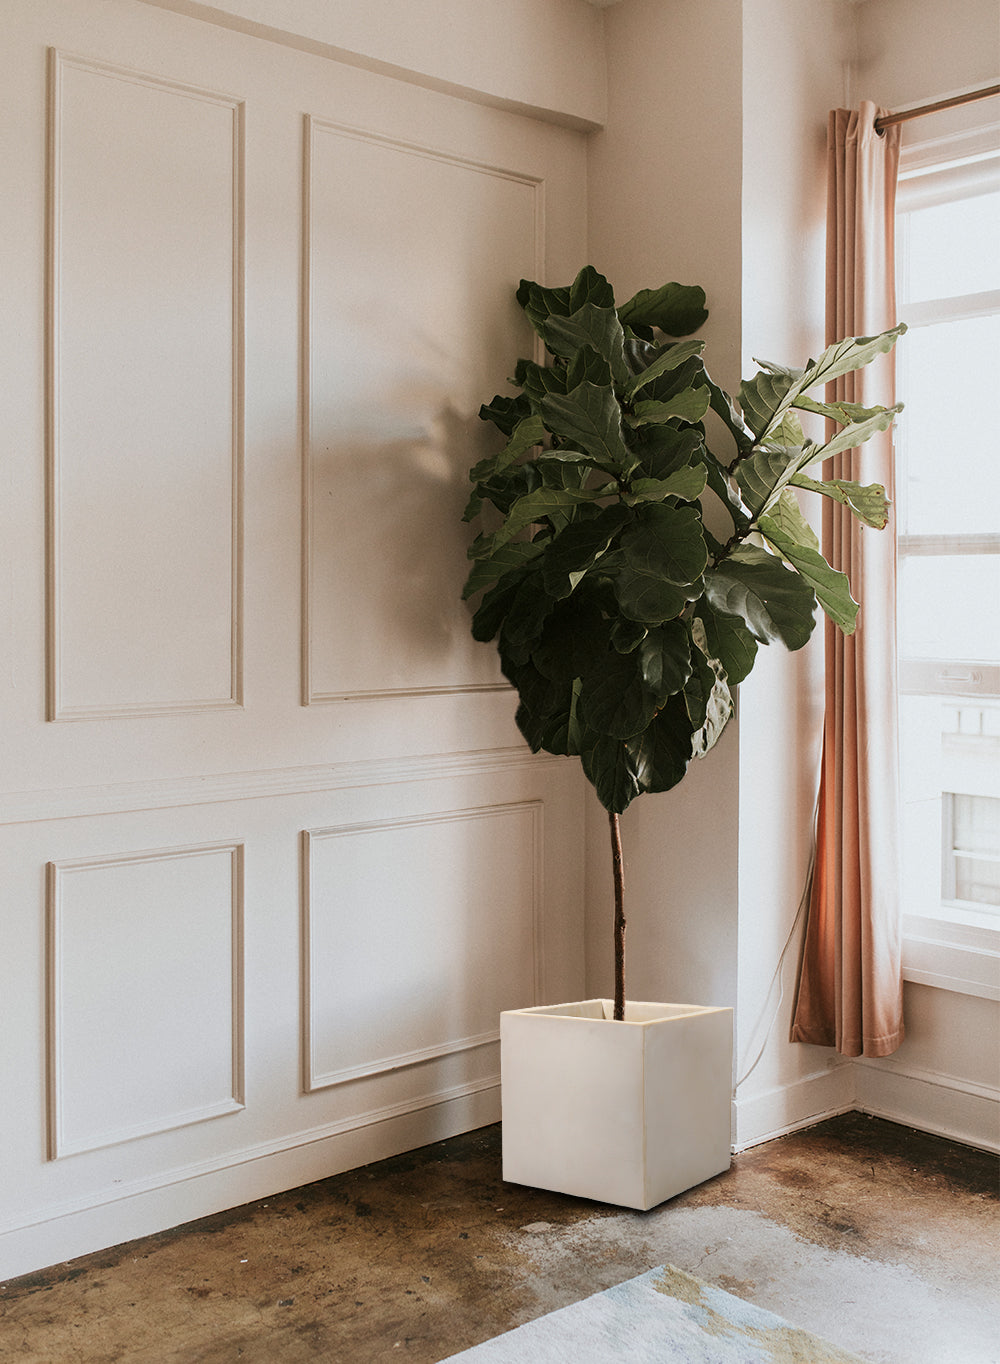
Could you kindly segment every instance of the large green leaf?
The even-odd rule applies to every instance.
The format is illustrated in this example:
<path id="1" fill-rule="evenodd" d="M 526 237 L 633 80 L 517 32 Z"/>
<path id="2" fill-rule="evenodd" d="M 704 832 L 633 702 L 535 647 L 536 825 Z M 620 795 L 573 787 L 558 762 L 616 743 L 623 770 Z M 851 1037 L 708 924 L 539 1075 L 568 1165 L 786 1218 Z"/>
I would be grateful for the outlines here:
<path id="1" fill-rule="evenodd" d="M 537 747 L 533 747 L 533 752 L 542 749 L 553 754 L 567 756 L 578 756 L 580 751 L 580 735 L 581 729 L 577 713 L 577 699 L 578 683 L 574 683 L 561 693 L 557 702 L 549 706 L 545 714 L 529 718 L 526 712 L 517 722 L 527 738 L 529 726 L 531 735 L 537 742 Z M 524 708 L 519 706 L 518 715 Z"/>
<path id="2" fill-rule="evenodd" d="M 518 662 L 505 652 L 501 652 L 501 665 L 503 673 L 517 690 L 522 701 L 531 712 L 540 717 L 557 711 L 562 697 L 568 691 L 568 684 L 550 679 L 541 674 L 530 659 Z"/>
<path id="3" fill-rule="evenodd" d="M 614 608 L 614 617 L 611 627 L 610 637 L 612 645 L 618 652 L 629 653 L 636 649 L 642 642 L 648 634 L 648 628 L 644 625 L 621 615 L 618 609 L 616 600 Z"/>
<path id="4" fill-rule="evenodd" d="M 609 649 L 609 625 L 593 601 L 574 595 L 558 604 L 545 621 L 540 638 L 532 647 L 532 659 L 539 672 L 554 681 L 569 682 L 590 672 L 595 667 L 595 660 L 604 658 Z"/>
<path id="5" fill-rule="evenodd" d="M 470 556 L 477 558 L 492 557 L 498 549 L 527 527 L 551 516 L 563 514 L 583 504 L 596 502 L 607 494 L 602 490 L 564 489 L 543 487 L 535 490 L 517 500 L 512 507 L 503 525 L 491 535 L 478 538 L 470 549 Z"/>
<path id="6" fill-rule="evenodd" d="M 638 786 L 642 791 L 654 793 L 670 790 L 682 780 L 692 754 L 692 731 L 683 695 L 678 693 L 670 697 L 644 732 L 627 741 L 627 751 Z"/>
<path id="7" fill-rule="evenodd" d="M 825 384 L 868 364 L 879 355 L 891 351 L 899 337 L 907 331 L 906 325 L 902 323 L 893 328 L 874 336 L 848 337 L 828 347 L 816 361 L 810 361 L 795 385 L 797 393 L 804 393 L 820 384 Z"/>
<path id="8" fill-rule="evenodd" d="M 564 365 L 541 365 L 531 360 L 520 359 L 511 382 L 523 388 L 526 405 L 530 404 L 529 410 L 536 410 L 543 397 L 550 392 L 565 394 L 568 386 L 568 371 Z"/>
<path id="9" fill-rule="evenodd" d="M 773 423 L 769 431 L 766 444 L 769 447 L 804 448 L 808 443 L 800 418 L 795 409 L 788 409 L 782 415 L 779 422 Z"/>
<path id="10" fill-rule="evenodd" d="M 677 368 L 693 356 L 699 356 L 704 352 L 705 341 L 687 341 L 666 345 L 642 373 L 635 375 L 626 387 L 626 396 L 631 397 L 658 377 Z"/>
<path id="11" fill-rule="evenodd" d="M 704 651 L 707 657 L 718 659 L 724 668 L 730 686 L 736 686 L 751 672 L 758 648 L 758 642 L 741 617 L 716 610 L 706 598 L 702 597 L 695 607 L 692 622 L 693 637 L 697 642 L 699 637 L 694 631 L 695 624 L 700 621 L 705 642 Z"/>
<path id="12" fill-rule="evenodd" d="M 629 510 L 618 503 L 604 509 L 594 519 L 572 522 L 546 545 L 543 569 L 543 578 L 547 594 L 558 600 L 568 596 L 576 587 L 581 575 L 594 565 L 608 548 L 614 536 L 632 518 Z"/>
<path id="13" fill-rule="evenodd" d="M 750 380 L 744 380 L 741 384 L 739 398 L 744 420 L 752 432 L 755 440 L 759 441 L 775 420 L 777 414 L 790 406 L 789 394 L 792 390 L 795 380 L 794 374 L 790 371 L 773 372 L 766 369 Z"/>
<path id="14" fill-rule="evenodd" d="M 486 479 L 495 473 L 501 472 L 542 441 L 547 433 L 539 416 L 530 416 L 521 420 L 515 428 L 506 444 L 498 454 L 481 461 L 471 469 L 469 475 L 470 481 L 477 483 Z"/>
<path id="15" fill-rule="evenodd" d="M 556 604 L 543 590 L 541 572 L 533 563 L 528 568 L 510 602 L 499 632 L 499 645 L 501 656 L 521 666 L 527 663 Z"/>
<path id="16" fill-rule="evenodd" d="M 850 424 L 837 433 L 831 440 L 821 445 L 811 445 L 804 450 L 800 468 L 804 468 L 813 463 L 829 458 L 838 453 L 861 445 L 877 432 L 885 431 L 892 425 L 896 415 L 902 410 L 902 403 L 889 408 L 874 409 L 875 414 L 862 421 Z"/>
<path id="17" fill-rule="evenodd" d="M 515 716 L 516 723 L 532 750 L 536 752 L 543 748 L 551 752 L 559 752 L 560 748 L 552 748 L 553 744 L 568 746 L 574 736 L 571 730 L 575 707 L 572 683 L 555 682 L 542 676 L 530 661 L 520 665 L 513 665 L 509 657 L 503 657 L 503 671 L 518 691 L 519 701 Z"/>
<path id="18" fill-rule="evenodd" d="M 481 406 L 479 415 L 482 420 L 491 422 L 509 437 L 513 432 L 519 421 L 530 415 L 530 407 L 526 398 L 519 393 L 516 397 L 496 395 L 490 403 Z"/>
<path id="19" fill-rule="evenodd" d="M 501 546 L 490 558 L 475 562 L 470 572 L 462 593 L 463 599 L 467 599 L 505 574 L 526 564 L 542 552 L 543 546 L 536 542 L 514 541 Z"/>
<path id="20" fill-rule="evenodd" d="M 766 447 L 755 450 L 753 454 L 741 461 L 736 468 L 735 477 L 751 517 L 757 517 L 795 474 L 799 467 L 803 452 L 797 448 L 778 448 Z"/>
<path id="21" fill-rule="evenodd" d="M 631 376 L 624 354 L 624 331 L 613 307 L 599 307 L 589 303 L 568 317 L 552 316 L 539 325 L 539 332 L 548 349 L 554 354 L 566 360 L 574 360 L 582 348 L 592 350 L 606 362 L 615 381 L 624 386 Z"/>
<path id="22" fill-rule="evenodd" d="M 615 575 L 615 587 L 621 612 L 633 620 L 650 626 L 674 619 L 681 614 L 688 602 L 699 595 L 700 585 L 690 588 L 673 583 L 656 572 L 625 564 Z"/>
<path id="23" fill-rule="evenodd" d="M 622 534 L 620 545 L 623 563 L 615 578 L 615 588 L 621 610 L 630 618 L 649 624 L 658 624 L 678 616 L 688 601 L 696 599 L 701 593 L 702 576 L 708 557 L 699 512 L 693 507 L 674 507 L 664 504 L 653 504 L 640 508 L 635 526 Z"/>
<path id="24" fill-rule="evenodd" d="M 710 407 L 711 393 L 707 386 L 701 385 L 685 389 L 666 401 L 651 400 L 641 400 L 634 405 L 633 414 L 629 419 L 630 424 L 637 427 L 651 423 L 661 423 L 673 419 L 679 419 L 691 423 L 699 423 Z"/>
<path id="25" fill-rule="evenodd" d="M 821 402 L 801 393 L 795 400 L 795 407 L 830 419 L 841 425 L 847 425 L 864 421 L 885 410 L 882 406 L 867 408 L 861 405 L 845 401 Z"/>
<path id="26" fill-rule="evenodd" d="M 629 443 L 642 474 L 657 480 L 667 478 L 675 472 L 704 458 L 706 454 L 702 432 L 694 428 L 680 428 L 670 425 L 650 425 L 638 429 L 630 437 Z"/>
<path id="27" fill-rule="evenodd" d="M 863 485 L 845 480 L 815 481 L 800 472 L 789 481 L 795 486 L 822 494 L 847 506 L 854 516 L 864 524 L 876 529 L 883 529 L 888 521 L 889 504 L 885 489 L 881 484 Z"/>
<path id="28" fill-rule="evenodd" d="M 526 567 L 519 570 L 511 571 L 498 581 L 496 585 L 485 593 L 473 617 L 471 629 L 474 639 L 480 642 L 487 642 L 493 639 L 501 628 L 511 607 L 522 582 L 528 571 Z"/>
<path id="29" fill-rule="evenodd" d="M 618 739 L 630 738 L 644 730 L 658 709 L 658 698 L 650 689 L 643 674 L 641 662 L 636 653 L 623 654 L 612 650 L 601 659 L 598 665 L 581 678 L 579 708 L 581 720 L 590 729 Z"/>
<path id="30" fill-rule="evenodd" d="M 710 394 L 710 408 L 719 416 L 730 431 L 736 443 L 738 450 L 742 452 L 750 448 L 754 440 L 754 434 L 730 395 L 710 378 L 706 371 L 706 379 Z"/>
<path id="31" fill-rule="evenodd" d="M 621 423 L 621 410 L 612 388 L 583 383 L 566 395 L 549 394 L 541 402 L 540 411 L 547 428 L 556 435 L 568 440 L 593 457 L 599 468 L 626 474 L 635 466 L 635 460 L 624 441 Z"/>
<path id="32" fill-rule="evenodd" d="M 672 282 L 655 289 L 643 289 L 617 310 L 621 321 L 631 326 L 654 326 L 671 337 L 688 336 L 702 326 L 707 319 L 704 290 L 698 286 L 687 286 Z"/>
<path id="33" fill-rule="evenodd" d="M 478 483 L 466 512 L 466 520 L 481 509 L 483 502 L 487 500 L 505 517 L 519 499 L 542 486 L 542 478 L 535 459 L 512 465 Z M 482 557 L 490 551 L 486 545 L 487 535 L 484 533 L 476 539 L 474 548 L 470 550 L 469 557 Z"/>
<path id="34" fill-rule="evenodd" d="M 698 647 L 692 654 L 696 665 L 684 690 L 684 695 L 689 717 L 696 726 L 691 737 L 692 756 L 703 757 L 714 747 L 734 713 L 734 704 L 723 665 L 720 660 L 705 656 L 706 639 L 696 619 L 692 624 L 692 635 Z"/>
<path id="35" fill-rule="evenodd" d="M 790 487 L 785 487 L 769 510 L 767 516 L 760 520 L 766 520 L 769 526 L 777 530 L 800 546 L 818 551 L 820 547 L 816 533 L 806 520 L 802 512 L 795 494 Z"/>
<path id="36" fill-rule="evenodd" d="M 692 735 L 692 752 L 694 757 L 699 758 L 704 757 L 717 743 L 735 712 L 734 702 L 724 679 L 718 678 L 708 706 L 706 720 L 700 729 Z"/>
<path id="37" fill-rule="evenodd" d="M 708 559 L 699 512 L 694 507 L 678 507 L 656 504 L 639 509 L 634 524 L 622 537 L 621 546 L 628 564 L 659 574 L 675 584 L 690 585 L 700 580 Z"/>
<path id="38" fill-rule="evenodd" d="M 662 706 L 668 697 L 682 690 L 690 675 L 692 665 L 690 637 L 684 624 L 676 619 L 648 631 L 638 648 L 638 661 L 646 685 L 653 694 L 658 706 Z"/>
<path id="39" fill-rule="evenodd" d="M 798 398 L 820 384 L 825 384 L 869 363 L 880 354 L 888 353 L 906 330 L 905 323 L 873 337 L 847 338 L 827 348 L 818 359 L 810 362 L 804 370 L 794 370 L 766 362 L 756 361 L 766 371 L 741 387 L 741 405 L 747 420 L 758 439 L 766 439 L 789 407 L 797 405 Z M 866 437 L 859 437 L 840 448 L 849 448 Z"/>
<path id="40" fill-rule="evenodd" d="M 851 595 L 849 582 L 845 574 L 832 568 L 818 551 L 815 535 L 800 516 L 798 525 L 785 506 L 781 517 L 763 516 L 758 519 L 761 533 L 791 564 L 812 589 L 827 615 L 846 634 L 854 632 L 859 607 Z"/>
<path id="41" fill-rule="evenodd" d="M 786 567 L 777 557 L 755 547 L 741 545 L 705 574 L 705 594 L 710 604 L 720 613 L 741 616 L 755 637 L 764 642 L 779 640 L 791 650 L 799 649 L 809 640 L 815 621 L 816 598 L 810 586 L 794 571 Z"/>
<path id="42" fill-rule="evenodd" d="M 705 488 L 707 480 L 707 470 L 703 463 L 683 468 L 664 479 L 633 479 L 625 499 L 629 505 L 636 505 L 642 502 L 659 502 L 668 496 L 674 496 L 686 501 L 692 502 L 698 499 Z"/>
<path id="43" fill-rule="evenodd" d="M 580 758 L 585 774 L 593 785 L 599 800 L 607 811 L 621 814 L 640 791 L 628 749 L 623 741 L 583 728 L 580 737 Z"/>
<path id="44" fill-rule="evenodd" d="M 569 316 L 589 303 L 602 307 L 614 307 L 613 289 L 607 280 L 590 265 L 581 270 L 572 285 L 563 287 L 547 288 L 533 281 L 522 280 L 515 296 L 535 330 L 551 316 Z"/>

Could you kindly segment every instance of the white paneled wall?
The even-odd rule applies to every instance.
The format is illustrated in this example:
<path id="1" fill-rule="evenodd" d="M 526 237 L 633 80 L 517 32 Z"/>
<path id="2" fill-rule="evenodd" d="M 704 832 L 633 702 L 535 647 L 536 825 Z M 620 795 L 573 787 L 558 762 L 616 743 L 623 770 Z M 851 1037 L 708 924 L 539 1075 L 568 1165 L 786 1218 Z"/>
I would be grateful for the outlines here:
<path id="1" fill-rule="evenodd" d="M 56 1159 L 237 1111 L 243 1106 L 243 845 L 220 843 L 49 863 L 47 941 L 50 1156 Z M 111 1019 L 129 1020 L 127 1027 L 108 1026 Z"/>
<path id="2" fill-rule="evenodd" d="M 305 272 L 307 416 L 305 646 L 308 701 L 446 691 L 455 694 L 497 686 L 495 659 L 470 639 L 467 616 L 454 592 L 454 569 L 466 547 L 454 474 L 457 460 L 485 456 L 491 437 L 476 415 L 484 393 L 496 381 L 495 356 L 522 354 L 530 344 L 509 283 L 544 272 L 544 183 L 541 179 L 404 140 L 376 137 L 311 117 L 307 122 Z M 437 536 L 427 535 L 439 507 L 454 511 Z M 379 300 L 373 308 L 369 270 L 379 261 Z"/>
<path id="3" fill-rule="evenodd" d="M 542 804 L 533 802 L 306 831 L 304 835 L 304 927 L 308 1042 L 305 1086 L 308 1091 L 402 1068 L 499 1041 L 498 1013 L 518 1000 L 537 997 L 542 964 L 538 910 Z M 369 988 L 377 978 L 394 1004 L 390 1011 Z"/>
<path id="4" fill-rule="evenodd" d="M 152 79 L 123 66 L 88 62 L 51 52 L 50 268 L 49 687 L 51 719 L 93 718 L 238 704 L 242 698 L 241 585 L 243 350 L 243 106 L 238 100 L 179 83 Z"/>
<path id="5" fill-rule="evenodd" d="M 129 0 L 2 0 L 6 39 L 0 94 L 17 285 L 5 359 L 11 394 L 0 498 L 0 996 L 3 1000 L 0 1275 L 20 1273 L 492 1121 L 499 1115 L 498 1011 L 577 994 L 582 987 L 582 783 L 575 764 L 528 754 L 492 650 L 472 643 L 464 604 L 466 471 L 491 440 L 477 413 L 532 342 L 512 296 L 522 274 L 566 282 L 584 256 L 582 136 Z"/>

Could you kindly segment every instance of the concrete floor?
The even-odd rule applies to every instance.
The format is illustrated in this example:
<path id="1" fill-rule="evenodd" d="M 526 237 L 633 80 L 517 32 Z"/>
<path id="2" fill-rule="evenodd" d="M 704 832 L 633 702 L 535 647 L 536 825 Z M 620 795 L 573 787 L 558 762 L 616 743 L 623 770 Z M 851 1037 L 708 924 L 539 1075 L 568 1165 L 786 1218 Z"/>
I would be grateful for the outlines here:
<path id="1" fill-rule="evenodd" d="M 499 1127 L 489 1128 L 0 1285 L 0 1359 L 11 1364 L 230 1364 L 372 1364 L 404 1358 L 430 1364 L 504 1330 L 669 1261 L 878 1364 L 996 1364 L 999 1359 L 997 1161 L 990 1155 L 851 1113 L 741 1154 L 729 1173 L 644 1214 L 501 1183 Z"/>

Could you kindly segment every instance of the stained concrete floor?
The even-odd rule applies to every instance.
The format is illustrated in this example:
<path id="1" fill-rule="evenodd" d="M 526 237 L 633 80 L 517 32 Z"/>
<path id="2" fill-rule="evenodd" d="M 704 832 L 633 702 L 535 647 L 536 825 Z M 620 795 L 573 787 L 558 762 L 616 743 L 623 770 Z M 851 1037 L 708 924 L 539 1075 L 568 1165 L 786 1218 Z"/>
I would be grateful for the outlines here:
<path id="1" fill-rule="evenodd" d="M 998 1165 L 989 1155 L 855 1113 L 742 1153 L 728 1173 L 648 1213 L 629 1212 L 501 1182 L 499 1127 L 488 1128 L 0 1285 L 0 1359 L 15 1364 L 368 1364 L 401 1359 L 427 1364 L 667 1261 L 767 1308 L 875 1364 L 996 1364 L 1000 1359 Z"/>

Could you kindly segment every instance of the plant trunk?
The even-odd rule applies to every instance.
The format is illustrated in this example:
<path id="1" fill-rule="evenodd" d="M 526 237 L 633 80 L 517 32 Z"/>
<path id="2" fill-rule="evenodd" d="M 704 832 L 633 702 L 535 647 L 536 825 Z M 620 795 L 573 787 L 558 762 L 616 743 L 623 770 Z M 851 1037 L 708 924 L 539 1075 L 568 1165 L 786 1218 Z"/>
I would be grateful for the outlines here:
<path id="1" fill-rule="evenodd" d="M 624 1021 L 625 991 L 625 934 L 623 857 L 618 813 L 609 813 L 611 835 L 615 899 L 614 936 L 615 979 L 614 1020 Z"/>

